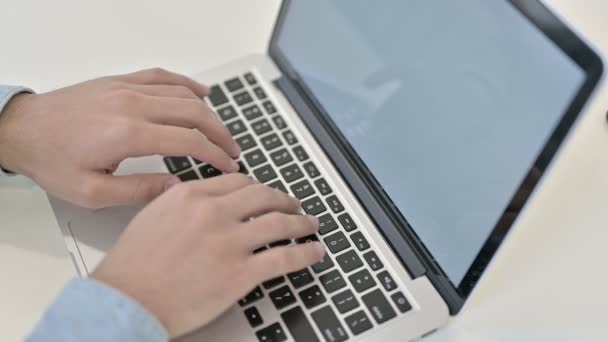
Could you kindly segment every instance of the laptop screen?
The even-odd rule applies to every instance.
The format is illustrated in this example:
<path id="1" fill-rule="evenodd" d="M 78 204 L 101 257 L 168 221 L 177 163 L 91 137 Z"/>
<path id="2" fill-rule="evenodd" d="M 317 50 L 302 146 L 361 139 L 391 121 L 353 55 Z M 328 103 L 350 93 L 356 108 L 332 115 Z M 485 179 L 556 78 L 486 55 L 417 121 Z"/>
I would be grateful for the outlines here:
<path id="1" fill-rule="evenodd" d="M 452 282 L 457 286 L 462 280 L 585 80 L 585 72 L 541 32 L 508 1 L 466 0 L 460 1 L 422 0 L 395 0 L 376 2 L 361 0 L 307 0 L 290 2 L 276 41 L 285 58 L 345 138 Z"/>

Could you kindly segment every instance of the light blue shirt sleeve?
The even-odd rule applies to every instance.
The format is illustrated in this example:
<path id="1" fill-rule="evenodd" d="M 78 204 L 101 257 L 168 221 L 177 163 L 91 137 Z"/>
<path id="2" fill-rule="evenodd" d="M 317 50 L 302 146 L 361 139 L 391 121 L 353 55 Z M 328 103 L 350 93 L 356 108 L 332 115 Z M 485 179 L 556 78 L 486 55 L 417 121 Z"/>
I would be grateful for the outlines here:
<path id="1" fill-rule="evenodd" d="M 159 321 L 137 302 L 117 290 L 91 278 L 76 278 L 69 282 L 47 311 L 26 341 L 31 342 L 78 342 L 82 341 L 93 342 L 111 341 L 120 342 L 168 342 L 168 334 Z"/>

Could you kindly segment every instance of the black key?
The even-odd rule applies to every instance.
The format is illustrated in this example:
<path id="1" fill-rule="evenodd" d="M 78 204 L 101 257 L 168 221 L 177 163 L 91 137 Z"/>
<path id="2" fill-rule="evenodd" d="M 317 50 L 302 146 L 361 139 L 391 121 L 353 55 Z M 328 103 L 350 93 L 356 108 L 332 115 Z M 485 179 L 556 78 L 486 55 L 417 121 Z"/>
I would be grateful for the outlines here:
<path id="1" fill-rule="evenodd" d="M 304 148 L 300 146 L 297 146 L 293 148 L 293 151 L 299 161 L 304 161 L 308 159 L 309 157 Z"/>
<path id="2" fill-rule="evenodd" d="M 308 319 L 301 308 L 302 307 L 297 306 L 281 314 L 281 317 L 296 342 L 318 342 L 319 340 Z"/>
<path id="3" fill-rule="evenodd" d="M 396 283 L 393 279 L 388 271 L 383 271 L 377 275 L 379 281 L 387 292 L 390 292 L 398 287 Z"/>
<path id="4" fill-rule="evenodd" d="M 310 215 L 317 215 L 327 210 L 327 209 L 319 197 L 314 197 L 312 198 L 307 200 L 303 202 L 302 201 L 302 206 L 306 213 Z"/>
<path id="5" fill-rule="evenodd" d="M 273 114 L 277 111 L 273 104 L 269 101 L 267 101 L 263 103 L 263 105 L 265 109 L 268 114 Z"/>
<path id="6" fill-rule="evenodd" d="M 285 282 L 285 278 L 283 276 L 279 276 L 268 280 L 262 283 L 262 284 L 265 289 L 269 289 L 277 286 Z"/>
<path id="7" fill-rule="evenodd" d="M 264 155 L 261 150 L 257 149 L 244 155 L 244 157 L 250 167 L 255 167 L 267 161 L 266 157 Z"/>
<path id="8" fill-rule="evenodd" d="M 257 83 L 257 81 L 254 75 L 250 72 L 249 72 L 244 75 L 244 77 L 245 79 L 249 85 L 253 85 Z"/>
<path id="9" fill-rule="evenodd" d="M 313 308 L 327 301 L 318 285 L 314 285 L 304 290 L 299 292 L 299 295 L 306 308 L 309 309 Z"/>
<path id="10" fill-rule="evenodd" d="M 328 205 L 334 213 L 338 213 L 343 211 L 344 209 L 343 205 L 341 203 L 338 199 L 337 196 L 334 195 L 329 197 L 325 200 L 327 201 Z"/>
<path id="11" fill-rule="evenodd" d="M 394 303 L 402 314 L 408 311 L 412 308 L 410 304 L 405 297 L 402 292 L 395 292 L 391 297 Z"/>
<path id="12" fill-rule="evenodd" d="M 258 181 L 262 183 L 265 183 L 278 177 L 278 176 L 270 164 L 267 164 L 253 171 L 253 172 Z"/>
<path id="13" fill-rule="evenodd" d="M 272 183 L 268 184 L 269 187 L 279 190 L 285 193 L 288 193 L 287 189 L 282 182 L 282 181 L 279 180 Z"/>
<path id="14" fill-rule="evenodd" d="M 277 128 L 277 129 L 281 130 L 287 127 L 287 125 L 283 118 L 279 115 L 277 115 L 272 118 L 272 119 L 275 124 L 275 125 Z"/>
<path id="15" fill-rule="evenodd" d="M 333 261 L 331 259 L 328 254 L 325 254 L 321 260 L 315 264 L 311 266 L 314 272 L 318 274 L 324 271 L 333 267 L 334 265 Z"/>
<path id="16" fill-rule="evenodd" d="M 396 317 L 396 313 L 380 289 L 376 289 L 367 294 L 362 297 L 362 300 L 370 312 L 377 323 L 380 324 L 389 320 Z"/>
<path id="17" fill-rule="evenodd" d="M 262 100 L 266 98 L 267 97 L 266 94 L 262 88 L 258 87 L 257 87 L 253 89 L 253 90 L 256 96 L 259 100 Z"/>
<path id="18" fill-rule="evenodd" d="M 267 151 L 270 151 L 282 145 L 282 142 L 278 136 L 278 135 L 273 133 L 262 138 L 261 137 L 261 142 L 264 147 Z"/>
<path id="19" fill-rule="evenodd" d="M 247 104 L 253 101 L 253 99 L 249 93 L 250 92 L 244 91 L 243 92 L 236 94 L 233 97 L 235 102 L 240 106 L 246 105 Z"/>
<path id="20" fill-rule="evenodd" d="M 279 323 L 275 323 L 267 327 L 256 332 L 257 337 L 260 342 L 282 342 L 287 340 L 287 337 L 280 324 Z"/>
<path id="21" fill-rule="evenodd" d="M 199 178 L 195 171 L 193 170 L 189 170 L 189 171 L 179 174 L 178 177 L 182 182 L 185 182 L 194 180 L 198 180 Z"/>
<path id="22" fill-rule="evenodd" d="M 308 175 L 312 178 L 315 178 L 319 176 L 320 174 L 316 166 L 313 162 L 308 162 L 303 165 L 303 166 Z"/>
<path id="23" fill-rule="evenodd" d="M 340 289 L 347 285 L 343 278 L 338 270 L 333 270 L 319 277 L 321 283 L 327 292 L 331 293 Z"/>
<path id="24" fill-rule="evenodd" d="M 361 260 L 355 251 L 352 249 L 336 257 L 336 260 L 342 269 L 345 274 L 356 269 L 363 266 L 363 264 Z"/>
<path id="25" fill-rule="evenodd" d="M 293 184 L 290 188 L 292 192 L 298 199 L 302 199 L 312 195 L 313 193 L 314 195 L 314 189 L 310 183 L 306 180 L 304 180 L 297 183 Z"/>
<path id="26" fill-rule="evenodd" d="M 311 315 L 315 323 L 319 329 L 324 338 L 328 342 L 341 342 L 347 340 L 348 336 L 335 314 L 329 305 L 318 310 Z"/>
<path id="27" fill-rule="evenodd" d="M 351 290 L 346 290 L 332 297 L 332 300 L 340 313 L 345 313 L 356 308 L 360 305 L 356 297 Z"/>
<path id="28" fill-rule="evenodd" d="M 242 306 L 245 306 L 256 301 L 264 297 L 262 290 L 258 287 L 256 287 L 256 288 L 246 295 L 243 299 L 239 300 L 239 304 Z"/>
<path id="29" fill-rule="evenodd" d="M 307 285 L 314 281 L 314 279 L 312 275 L 308 270 L 309 269 L 304 269 L 302 270 L 290 273 L 289 272 L 287 276 L 290 281 L 294 287 L 295 288 L 297 289 Z"/>
<path id="30" fill-rule="evenodd" d="M 349 276 L 349 280 L 354 287 L 356 291 L 360 293 L 376 285 L 376 283 L 374 279 L 368 270 L 364 269 Z"/>
<path id="31" fill-rule="evenodd" d="M 270 156 L 276 166 L 279 167 L 293 161 L 292 157 L 287 149 L 284 148 L 277 151 L 271 153 Z"/>
<path id="32" fill-rule="evenodd" d="M 338 216 L 338 219 L 346 231 L 349 232 L 356 229 L 357 227 L 355 223 L 352 219 L 350 215 L 347 213 L 341 214 L 343 215 Z"/>
<path id="33" fill-rule="evenodd" d="M 236 143 L 238 144 L 241 150 L 241 151 L 245 151 L 256 146 L 257 144 L 255 140 L 251 134 L 247 134 L 242 136 L 235 139 Z"/>
<path id="34" fill-rule="evenodd" d="M 239 169 L 238 171 L 239 173 L 247 175 L 249 172 L 248 170 L 242 161 L 238 161 Z"/>
<path id="35" fill-rule="evenodd" d="M 228 99 L 222 89 L 217 85 L 215 85 L 210 88 L 210 93 L 208 97 L 209 100 L 214 107 L 217 107 L 223 104 L 228 102 Z"/>
<path id="36" fill-rule="evenodd" d="M 225 83 L 224 83 L 226 87 L 230 92 L 234 92 L 238 90 L 243 88 L 244 86 L 240 79 L 237 77 L 225 81 Z"/>
<path id="37" fill-rule="evenodd" d="M 351 235 L 351 239 L 357 248 L 361 251 L 363 251 L 369 248 L 370 246 L 369 244 L 361 232 L 356 232 Z"/>
<path id="38" fill-rule="evenodd" d="M 318 237 L 317 236 L 313 234 L 314 235 L 309 235 L 301 238 L 297 238 L 296 241 L 298 244 L 302 244 L 307 243 L 318 241 Z"/>
<path id="39" fill-rule="evenodd" d="M 289 130 L 282 133 L 285 139 L 289 145 L 293 145 L 297 143 L 298 141 L 296 137 L 291 130 Z"/>
<path id="40" fill-rule="evenodd" d="M 192 158 L 195 164 L 198 165 L 202 164 L 203 162 L 195 158 Z"/>
<path id="41" fill-rule="evenodd" d="M 200 173 L 203 178 L 210 178 L 214 177 L 219 176 L 223 173 L 214 167 L 208 164 L 202 166 L 199 170 Z"/>
<path id="42" fill-rule="evenodd" d="M 331 214 L 327 213 L 328 214 L 321 215 L 319 218 L 319 233 L 322 235 L 326 234 L 338 228 L 338 225 L 334 219 Z"/>
<path id="43" fill-rule="evenodd" d="M 246 131 L 248 129 L 247 128 L 243 122 L 243 121 L 239 119 L 240 120 L 233 121 L 227 124 L 226 126 L 232 135 L 235 136 Z"/>
<path id="44" fill-rule="evenodd" d="M 261 135 L 270 131 L 272 128 L 268 120 L 266 119 L 261 119 L 251 124 L 254 131 L 257 135 Z"/>
<path id="45" fill-rule="evenodd" d="M 322 195 L 327 195 L 331 193 L 332 191 L 331 187 L 328 184 L 324 178 L 320 178 L 314 182 L 317 188 Z"/>
<path id="46" fill-rule="evenodd" d="M 237 112 L 236 111 L 231 105 L 227 106 L 217 110 L 217 112 L 220 117 L 223 121 L 226 121 L 231 119 L 237 116 Z"/>
<path id="47" fill-rule="evenodd" d="M 175 174 L 185 170 L 191 167 L 191 164 L 187 157 L 165 157 L 164 160 L 168 170 L 173 174 Z"/>
<path id="48" fill-rule="evenodd" d="M 335 254 L 340 252 L 350 247 L 351 245 L 344 233 L 341 231 L 333 234 L 323 239 L 331 252 Z"/>
<path id="49" fill-rule="evenodd" d="M 361 310 L 345 318 L 345 323 L 349 328 L 354 335 L 358 335 L 372 328 L 373 326 L 366 313 L 362 310 Z"/>
<path id="50" fill-rule="evenodd" d="M 374 251 L 370 251 L 366 253 L 363 256 L 370 268 L 374 271 L 376 271 L 383 268 L 383 264 L 380 260 L 377 255 Z"/>
<path id="51" fill-rule="evenodd" d="M 296 299 L 289 287 L 290 286 L 284 285 L 286 286 L 280 287 L 280 288 L 270 292 L 269 296 L 271 300 L 277 309 L 281 309 L 296 302 Z"/>
<path id="52" fill-rule="evenodd" d="M 253 105 L 243 109 L 243 114 L 247 120 L 251 121 L 252 120 L 261 116 L 262 116 L 262 112 L 257 105 Z"/>
<path id="53" fill-rule="evenodd" d="M 263 324 L 264 323 L 263 319 L 260 314 L 256 307 L 252 306 L 244 311 L 244 313 L 248 321 L 252 328 L 254 328 Z"/>
<path id="54" fill-rule="evenodd" d="M 291 240 L 287 239 L 285 240 L 281 240 L 270 243 L 269 246 L 271 247 L 286 246 L 291 244 Z"/>
<path id="55" fill-rule="evenodd" d="M 290 165 L 285 167 L 280 170 L 280 172 L 284 178 L 287 182 L 287 183 L 291 183 L 303 177 L 304 177 L 304 175 L 301 170 L 297 164 L 292 164 Z"/>

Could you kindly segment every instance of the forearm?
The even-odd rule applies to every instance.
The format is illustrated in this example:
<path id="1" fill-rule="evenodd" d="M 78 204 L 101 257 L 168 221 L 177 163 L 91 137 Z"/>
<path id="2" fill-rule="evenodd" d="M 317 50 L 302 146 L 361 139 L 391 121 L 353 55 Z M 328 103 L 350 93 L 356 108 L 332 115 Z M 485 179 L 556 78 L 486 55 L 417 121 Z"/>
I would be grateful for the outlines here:
<path id="1" fill-rule="evenodd" d="M 32 93 L 31 89 L 19 86 L 0 85 L 0 125 L 2 125 L 2 114 L 4 110 L 7 106 L 10 101 L 17 95 L 24 93 Z M 2 148 L 3 141 L 2 130 L 0 130 L 0 176 L 5 175 L 12 175 L 1 167 L 6 166 L 3 162 L 3 155 L 6 153 L 3 153 Z"/>

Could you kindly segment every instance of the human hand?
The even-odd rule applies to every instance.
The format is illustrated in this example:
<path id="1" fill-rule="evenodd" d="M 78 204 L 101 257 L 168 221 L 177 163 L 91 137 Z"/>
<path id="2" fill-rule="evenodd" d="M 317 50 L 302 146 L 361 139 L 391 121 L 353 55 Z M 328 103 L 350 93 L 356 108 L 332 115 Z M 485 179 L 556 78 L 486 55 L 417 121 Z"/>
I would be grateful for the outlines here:
<path id="1" fill-rule="evenodd" d="M 130 74 L 100 78 L 40 95 L 25 94 L 16 96 L 7 106 L 0 117 L 0 165 L 4 168 L 30 177 L 46 190 L 63 199 L 85 207 L 96 208 L 115 205 L 147 202 L 180 181 L 175 176 L 168 174 L 145 174 L 122 176 L 111 175 L 125 158 L 152 155 L 175 156 L 190 156 L 208 162 L 223 172 L 235 172 L 239 167 L 233 159 L 239 155 L 240 150 L 228 131 L 201 98 L 209 94 L 208 88 L 186 77 L 160 69 L 151 69 Z"/>
<path id="2" fill-rule="evenodd" d="M 134 298 L 158 318 L 172 337 L 183 335 L 210 322 L 261 282 L 289 272 L 297 271 L 319 261 L 325 253 L 323 245 L 319 242 L 272 248 L 256 254 L 254 250 L 272 242 L 314 234 L 320 225 L 317 218 L 295 214 L 301 209 L 298 200 L 254 181 L 240 174 L 232 174 L 201 181 L 188 182 L 175 186 L 151 203 L 136 216 L 92 276 Z"/>

